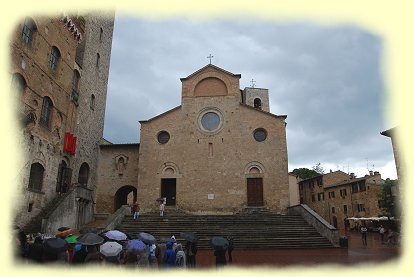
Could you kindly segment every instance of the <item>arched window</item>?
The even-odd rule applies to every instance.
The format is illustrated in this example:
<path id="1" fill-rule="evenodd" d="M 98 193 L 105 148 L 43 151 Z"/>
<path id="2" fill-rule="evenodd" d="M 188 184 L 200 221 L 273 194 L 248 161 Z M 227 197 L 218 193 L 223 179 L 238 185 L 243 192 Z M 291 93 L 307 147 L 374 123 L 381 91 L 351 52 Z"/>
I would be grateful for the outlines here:
<path id="1" fill-rule="evenodd" d="M 44 97 L 43 100 L 42 110 L 41 113 L 40 124 L 44 126 L 49 128 L 50 126 L 51 117 L 51 113 L 53 106 L 53 104 L 50 98 L 48 97 Z"/>
<path id="2" fill-rule="evenodd" d="M 26 45 L 30 45 L 31 44 L 33 39 L 34 33 L 36 30 L 37 28 L 32 18 L 27 17 L 23 25 L 22 34 L 22 40 Z"/>
<path id="3" fill-rule="evenodd" d="M 262 109 L 262 105 L 261 100 L 260 98 L 255 98 L 254 101 L 254 108 L 261 109 Z"/>
<path id="4" fill-rule="evenodd" d="M 104 29 L 100 28 L 99 41 L 102 42 L 103 34 L 103 30 Z"/>
<path id="5" fill-rule="evenodd" d="M 34 163 L 31 165 L 30 172 L 29 183 L 28 188 L 33 190 L 40 191 L 42 190 L 43 179 L 44 175 L 44 167 L 39 163 Z"/>
<path id="6" fill-rule="evenodd" d="M 101 54 L 97 53 L 96 58 L 96 68 L 99 68 L 100 64 L 100 55 Z"/>
<path id="7" fill-rule="evenodd" d="M 93 93 L 91 96 L 90 105 L 90 107 L 93 111 L 95 108 L 95 96 Z"/>
<path id="8" fill-rule="evenodd" d="M 51 50 L 50 58 L 49 63 L 50 69 L 54 71 L 57 69 L 58 63 L 60 56 L 61 56 L 59 51 L 57 47 L 53 46 Z"/>
<path id="9" fill-rule="evenodd" d="M 87 185 L 89 176 L 89 166 L 86 162 L 82 164 L 79 171 L 78 179 L 78 183 L 82 185 Z"/>
<path id="10" fill-rule="evenodd" d="M 18 93 L 19 95 L 23 94 L 24 91 L 27 86 L 26 82 L 24 78 L 21 74 L 17 73 L 14 73 L 12 77 L 12 82 L 11 87 L 13 92 Z"/>

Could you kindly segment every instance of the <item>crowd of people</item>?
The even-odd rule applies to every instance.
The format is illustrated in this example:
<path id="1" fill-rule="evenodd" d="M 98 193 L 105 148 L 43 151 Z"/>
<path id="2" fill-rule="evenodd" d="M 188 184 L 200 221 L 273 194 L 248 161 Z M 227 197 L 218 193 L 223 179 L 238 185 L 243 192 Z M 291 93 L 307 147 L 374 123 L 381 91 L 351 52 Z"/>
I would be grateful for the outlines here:
<path id="1" fill-rule="evenodd" d="M 43 264 L 48 263 L 56 263 L 76 266 L 82 264 L 110 264 L 127 267 L 150 268 L 196 268 L 197 241 L 186 241 L 184 246 L 176 240 L 174 235 L 157 244 L 152 241 L 142 241 L 137 237 L 133 238 L 129 235 L 115 239 L 108 235 L 111 232 L 123 233 L 116 230 L 111 230 L 98 235 L 97 229 L 93 232 L 80 233 L 72 229 L 57 232 L 55 235 L 47 234 L 40 234 L 26 236 L 24 232 L 16 226 L 14 231 L 15 243 L 15 255 L 21 261 L 29 263 Z"/>

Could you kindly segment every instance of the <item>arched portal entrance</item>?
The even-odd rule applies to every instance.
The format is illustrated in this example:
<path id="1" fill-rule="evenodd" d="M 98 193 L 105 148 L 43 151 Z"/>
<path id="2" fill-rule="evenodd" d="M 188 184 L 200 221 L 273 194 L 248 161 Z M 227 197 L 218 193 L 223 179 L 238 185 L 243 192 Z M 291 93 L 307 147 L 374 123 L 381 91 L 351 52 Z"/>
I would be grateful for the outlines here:
<path id="1" fill-rule="evenodd" d="M 115 211 L 119 209 L 122 205 L 126 205 L 128 202 L 128 195 L 130 195 L 130 193 L 133 193 L 133 201 L 135 202 L 137 198 L 137 191 L 136 187 L 128 185 L 126 186 L 124 186 L 118 189 L 115 195 Z"/>

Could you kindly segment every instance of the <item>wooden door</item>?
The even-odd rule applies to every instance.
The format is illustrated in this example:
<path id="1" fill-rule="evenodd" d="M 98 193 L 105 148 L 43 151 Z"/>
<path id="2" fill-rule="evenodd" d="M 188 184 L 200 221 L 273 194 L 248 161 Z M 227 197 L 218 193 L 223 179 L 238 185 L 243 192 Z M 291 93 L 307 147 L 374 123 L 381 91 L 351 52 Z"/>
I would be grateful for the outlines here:
<path id="1" fill-rule="evenodd" d="M 248 206 L 263 206 L 263 183 L 262 178 L 248 178 L 247 181 L 247 198 Z"/>
<path id="2" fill-rule="evenodd" d="M 169 178 L 165 179 L 161 179 L 161 197 L 165 197 L 166 199 L 166 206 L 175 206 L 176 204 L 176 179 L 174 178 Z"/>

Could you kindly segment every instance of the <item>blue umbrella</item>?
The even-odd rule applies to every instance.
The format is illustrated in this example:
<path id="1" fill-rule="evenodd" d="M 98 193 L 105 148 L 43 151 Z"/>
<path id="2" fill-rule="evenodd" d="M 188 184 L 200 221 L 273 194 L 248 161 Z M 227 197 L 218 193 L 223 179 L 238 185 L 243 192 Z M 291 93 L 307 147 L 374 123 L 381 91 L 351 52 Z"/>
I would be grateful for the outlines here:
<path id="1" fill-rule="evenodd" d="M 134 240 L 130 240 L 127 245 L 127 249 L 128 251 L 132 251 L 143 252 L 144 251 L 146 246 L 145 245 L 141 240 L 135 239 Z"/>
<path id="2" fill-rule="evenodd" d="M 142 232 L 138 234 L 139 239 L 143 241 L 144 243 L 149 244 L 156 244 L 156 240 L 155 237 L 150 234 L 143 232 Z"/>
<path id="3" fill-rule="evenodd" d="M 122 240 L 126 240 L 127 238 L 126 234 L 117 230 L 111 230 L 107 232 L 106 231 L 105 236 L 109 239 L 118 241 Z"/>

